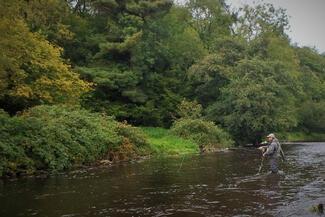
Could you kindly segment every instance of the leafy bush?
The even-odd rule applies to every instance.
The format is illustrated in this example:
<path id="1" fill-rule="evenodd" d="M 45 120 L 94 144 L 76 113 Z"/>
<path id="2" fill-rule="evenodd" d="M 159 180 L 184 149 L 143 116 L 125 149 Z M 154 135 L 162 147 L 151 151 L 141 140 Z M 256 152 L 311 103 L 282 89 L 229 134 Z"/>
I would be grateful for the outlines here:
<path id="1" fill-rule="evenodd" d="M 233 144 L 233 142 L 228 133 L 227 133 L 217 126 L 212 122 L 209 122 L 201 119 L 178 119 L 174 124 L 171 130 L 176 135 L 186 139 L 190 139 L 198 144 L 201 148 L 210 147 L 220 148 L 227 147 Z"/>
<path id="2" fill-rule="evenodd" d="M 139 130 L 124 124 L 119 123 L 110 117 L 80 109 L 75 109 L 59 106 L 38 106 L 31 109 L 19 116 L 9 117 L 5 112 L 1 111 L 0 116 L 0 176 L 6 174 L 32 173 L 36 170 L 44 170 L 55 171 L 65 169 L 77 164 L 85 164 L 90 163 L 107 155 L 108 152 L 118 151 L 126 142 L 129 146 L 134 148 L 147 145 L 146 138 Z"/>
<path id="3" fill-rule="evenodd" d="M 201 104 L 197 103 L 196 101 L 192 101 L 182 100 L 179 106 L 178 107 L 178 113 L 181 118 L 195 119 L 203 117 L 202 116 L 202 108 Z"/>
<path id="4" fill-rule="evenodd" d="M 136 127 L 134 127 L 126 123 L 118 123 L 117 130 L 118 134 L 126 139 L 137 147 L 140 148 L 148 145 L 147 137 L 144 132 L 140 129 Z"/>
<path id="5" fill-rule="evenodd" d="M 0 110 L 0 177 L 4 173 L 8 171 L 16 171 L 18 172 L 20 168 L 16 168 L 18 163 L 22 169 L 26 171 L 30 171 L 32 167 L 33 163 L 27 156 L 24 149 L 25 143 L 23 139 L 24 130 L 22 133 L 18 133 L 20 130 L 25 128 L 24 123 L 20 119 L 14 118 L 10 118 L 10 116 L 2 110 Z M 16 145 L 20 139 L 22 145 Z"/>

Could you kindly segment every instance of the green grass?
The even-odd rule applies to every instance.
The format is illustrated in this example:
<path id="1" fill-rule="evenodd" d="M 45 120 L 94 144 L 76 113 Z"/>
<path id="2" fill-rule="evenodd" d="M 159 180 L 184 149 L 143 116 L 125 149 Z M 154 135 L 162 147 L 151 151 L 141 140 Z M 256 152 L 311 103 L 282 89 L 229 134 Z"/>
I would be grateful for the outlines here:
<path id="1" fill-rule="evenodd" d="M 284 135 L 285 140 L 289 141 L 290 142 L 314 142 L 325 141 L 325 133 L 314 133 L 296 132 L 291 132 Z"/>
<path id="2" fill-rule="evenodd" d="M 148 137 L 149 143 L 150 148 L 154 154 L 180 155 L 181 154 L 199 153 L 199 149 L 197 144 L 189 140 L 183 139 L 176 136 L 172 135 L 168 129 L 158 128 L 147 127 L 143 127 L 142 129 Z"/>

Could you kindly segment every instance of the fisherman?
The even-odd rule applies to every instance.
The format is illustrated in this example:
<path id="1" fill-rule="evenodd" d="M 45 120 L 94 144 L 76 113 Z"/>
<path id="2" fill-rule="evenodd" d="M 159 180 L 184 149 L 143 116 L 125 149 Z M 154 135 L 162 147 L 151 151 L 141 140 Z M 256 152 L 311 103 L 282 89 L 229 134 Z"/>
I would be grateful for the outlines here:
<path id="1" fill-rule="evenodd" d="M 273 133 L 271 133 L 266 137 L 267 139 L 267 146 L 262 146 L 258 148 L 262 151 L 263 157 L 263 158 L 268 157 L 269 159 L 271 173 L 278 173 L 278 157 L 281 156 L 282 160 L 285 161 L 285 157 L 282 149 L 280 144 L 278 140 Z"/>

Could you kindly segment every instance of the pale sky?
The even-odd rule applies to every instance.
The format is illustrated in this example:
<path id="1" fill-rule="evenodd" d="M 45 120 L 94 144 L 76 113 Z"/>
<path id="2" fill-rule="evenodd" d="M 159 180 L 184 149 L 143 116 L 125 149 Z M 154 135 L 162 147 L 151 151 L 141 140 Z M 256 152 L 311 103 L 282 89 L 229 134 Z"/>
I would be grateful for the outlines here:
<path id="1" fill-rule="evenodd" d="M 291 27 L 287 34 L 291 37 L 292 43 L 296 43 L 300 46 L 305 46 L 314 47 L 321 53 L 325 52 L 325 0 L 263 0 L 267 3 L 272 3 L 276 8 L 280 7 L 286 9 L 289 16 L 290 16 L 289 21 Z M 234 7 L 240 7 L 244 3 L 251 5 L 255 2 L 262 2 L 262 0 L 226 0 L 226 2 Z M 175 0 L 175 1 L 184 3 L 187 0 Z"/>
<path id="2" fill-rule="evenodd" d="M 276 8 L 280 7 L 286 9 L 289 16 L 290 16 L 289 21 L 291 27 L 289 32 L 286 33 L 291 37 L 292 43 L 296 43 L 300 46 L 304 46 L 315 47 L 321 53 L 325 52 L 325 0 L 263 0 L 267 3 L 272 3 Z M 261 0 L 227 0 L 227 3 L 235 7 L 240 7 L 243 3 L 251 5 L 255 2 L 261 2 Z"/>

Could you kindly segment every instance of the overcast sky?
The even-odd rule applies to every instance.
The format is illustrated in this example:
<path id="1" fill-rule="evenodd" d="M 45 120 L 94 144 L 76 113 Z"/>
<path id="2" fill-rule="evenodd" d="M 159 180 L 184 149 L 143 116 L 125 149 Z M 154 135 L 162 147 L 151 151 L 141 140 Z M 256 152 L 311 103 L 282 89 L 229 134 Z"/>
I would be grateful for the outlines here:
<path id="1" fill-rule="evenodd" d="M 292 43 L 296 43 L 300 46 L 305 46 L 314 47 L 321 53 L 325 52 L 325 0 L 264 0 L 264 2 L 271 3 L 276 7 L 281 7 L 287 10 L 287 14 L 289 15 L 289 22 L 291 27 L 287 34 L 291 37 Z M 243 4 L 253 5 L 254 2 L 262 2 L 262 0 L 226 0 L 226 2 L 234 7 L 239 7 Z M 186 0 L 175 0 L 181 2 L 186 2 Z"/>
<path id="2" fill-rule="evenodd" d="M 287 10 L 287 13 L 290 17 L 290 22 L 291 30 L 287 33 L 291 38 L 293 43 L 296 43 L 300 46 L 306 46 L 315 47 L 321 53 L 325 52 L 325 0 L 264 0 L 264 2 L 271 3 L 276 7 L 281 7 Z M 251 5 L 255 2 L 261 2 L 261 0 L 227 0 L 228 4 L 230 4 L 235 7 L 239 7 L 244 3 Z"/>

